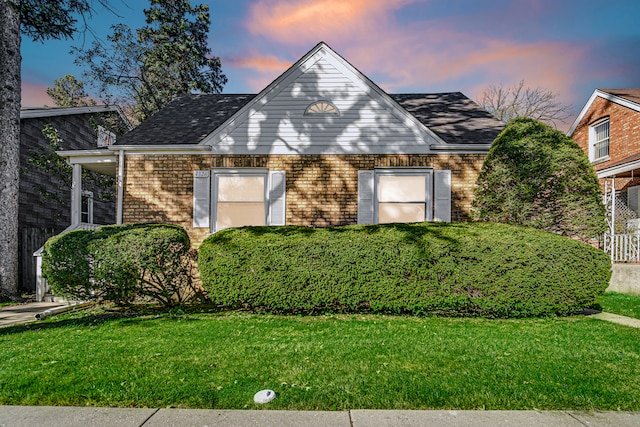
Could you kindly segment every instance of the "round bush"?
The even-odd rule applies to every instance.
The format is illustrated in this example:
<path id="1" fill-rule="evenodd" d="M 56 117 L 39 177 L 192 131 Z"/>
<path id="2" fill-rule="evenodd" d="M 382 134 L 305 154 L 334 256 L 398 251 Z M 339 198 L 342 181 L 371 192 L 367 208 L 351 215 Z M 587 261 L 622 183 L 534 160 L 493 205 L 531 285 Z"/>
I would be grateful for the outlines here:
<path id="1" fill-rule="evenodd" d="M 199 264 L 203 285 L 214 302 L 227 307 L 241 307 L 279 312 L 317 312 L 327 310 L 351 312 L 373 312 L 498 317 L 520 317 L 570 314 L 592 305 L 596 296 L 606 290 L 611 272 L 610 259 L 601 251 L 580 242 L 540 230 L 495 223 L 421 223 L 319 228 L 295 227 L 250 227 L 222 230 L 205 240 L 199 249 Z"/>
<path id="2" fill-rule="evenodd" d="M 606 229 L 605 213 L 598 178 L 585 153 L 571 138 L 545 124 L 532 119 L 521 118 L 510 121 L 493 143 L 478 177 L 472 214 L 478 220 L 494 221 L 537 228 L 585 241 L 599 237 Z"/>
<path id="3" fill-rule="evenodd" d="M 43 255 L 43 272 L 53 290 L 58 294 L 84 300 L 93 299 L 104 299 L 127 304 L 137 298 L 152 299 L 168 306 L 183 302 L 195 293 L 190 268 L 191 258 L 189 254 L 190 240 L 185 230 L 178 226 L 162 224 L 136 224 L 119 226 L 105 226 L 92 230 L 77 230 L 54 237 L 45 244 Z"/>

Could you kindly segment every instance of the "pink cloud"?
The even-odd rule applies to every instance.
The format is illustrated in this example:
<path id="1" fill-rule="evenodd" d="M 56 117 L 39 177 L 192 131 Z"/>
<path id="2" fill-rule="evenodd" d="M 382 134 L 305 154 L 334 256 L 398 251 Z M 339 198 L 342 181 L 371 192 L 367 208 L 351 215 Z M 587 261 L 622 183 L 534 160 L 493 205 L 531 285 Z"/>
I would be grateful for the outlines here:
<path id="1" fill-rule="evenodd" d="M 38 84 L 31 83 L 26 81 L 22 81 L 21 90 L 22 90 L 21 105 L 24 108 L 29 108 L 50 106 L 54 105 L 53 101 L 46 93 L 47 86 Z"/>
<path id="2" fill-rule="evenodd" d="M 483 80 L 487 84 L 514 83 L 523 79 L 531 85 L 545 87 L 556 92 L 561 92 L 571 86 L 577 71 L 577 64 L 585 51 L 567 43 L 510 41 L 452 30 L 441 25 L 432 25 L 425 28 L 415 25 L 410 28 L 404 27 L 402 31 L 392 27 L 381 34 L 373 36 L 371 43 L 357 46 L 348 46 L 344 54 L 352 63 L 366 73 L 374 72 L 386 76 L 382 86 L 396 89 L 404 87 L 419 86 L 428 91 L 430 85 L 441 86 L 447 82 L 462 80 Z M 451 90 L 461 90 L 452 86 Z"/>
<path id="3" fill-rule="evenodd" d="M 244 78 L 245 84 L 249 86 L 254 92 L 258 92 L 265 88 L 268 84 L 292 65 L 292 61 L 283 60 L 274 55 L 262 55 L 256 52 L 251 52 L 245 56 L 231 57 L 224 59 L 224 63 L 230 66 L 250 70 L 249 76 Z"/>
<path id="4" fill-rule="evenodd" d="M 356 31 L 371 29 L 373 22 L 385 22 L 390 12 L 405 4 L 413 3 L 420 0 L 320 0 L 259 0 L 251 7 L 247 27 L 251 33 L 289 44 L 294 43 L 301 44 L 316 43 L 329 35 L 333 38 L 339 38 L 347 36 Z"/>
<path id="5" fill-rule="evenodd" d="M 461 91 L 475 99 L 490 85 L 512 85 L 524 79 L 527 86 L 548 89 L 560 95 L 560 99 L 575 99 L 573 91 L 586 51 L 578 44 L 536 40 L 525 41 L 507 37 L 499 38 L 489 31 L 478 32 L 470 21 L 460 22 L 457 17 L 400 22 L 396 17 L 406 5 L 425 2 L 424 8 L 429 8 L 428 2 L 423 0 L 353 0 L 348 2 L 341 0 L 258 0 L 251 8 L 246 23 L 247 28 L 268 50 L 281 49 L 286 46 L 299 50 L 304 46 L 309 48 L 321 40 L 326 41 L 355 66 L 389 92 L 418 91 Z M 273 60 L 282 69 L 273 69 L 270 78 L 266 78 L 263 68 L 246 63 L 253 71 L 250 84 L 259 90 L 287 67 L 281 61 Z"/>
<path id="6" fill-rule="evenodd" d="M 226 58 L 224 63 L 236 67 L 257 69 L 255 70 L 281 71 L 291 66 L 292 62 L 279 59 L 276 55 L 262 56 L 256 53 L 252 53 L 248 56 Z"/>

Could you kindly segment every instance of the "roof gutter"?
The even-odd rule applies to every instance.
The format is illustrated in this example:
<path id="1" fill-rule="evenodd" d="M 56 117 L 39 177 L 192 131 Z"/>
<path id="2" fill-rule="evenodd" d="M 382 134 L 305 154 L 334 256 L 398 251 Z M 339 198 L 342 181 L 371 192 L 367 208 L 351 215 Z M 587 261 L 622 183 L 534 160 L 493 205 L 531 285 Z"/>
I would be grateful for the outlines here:
<path id="1" fill-rule="evenodd" d="M 169 145 L 116 145 L 118 144 L 107 147 L 109 151 L 119 151 L 117 152 L 125 151 L 129 154 L 179 154 L 202 153 L 211 152 L 211 147 L 207 145 L 191 144 Z"/>
<path id="2" fill-rule="evenodd" d="M 475 152 L 484 153 L 488 152 L 492 145 L 493 144 L 432 144 L 428 147 L 433 151 L 452 151 Z"/>

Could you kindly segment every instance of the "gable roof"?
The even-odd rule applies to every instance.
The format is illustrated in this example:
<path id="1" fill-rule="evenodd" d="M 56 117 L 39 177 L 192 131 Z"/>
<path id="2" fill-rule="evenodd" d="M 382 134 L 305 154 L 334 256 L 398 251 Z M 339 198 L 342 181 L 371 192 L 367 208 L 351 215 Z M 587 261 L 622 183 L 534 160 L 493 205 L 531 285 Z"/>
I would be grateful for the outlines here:
<path id="1" fill-rule="evenodd" d="M 198 144 L 241 108 L 257 95 L 246 94 L 217 94 L 201 95 L 186 95 L 173 101 L 160 111 L 120 138 L 115 145 L 163 145 Z M 498 120 L 460 92 L 447 93 L 419 94 L 389 94 L 390 97 L 448 144 L 491 144 L 504 127 L 504 123 Z"/>
<path id="2" fill-rule="evenodd" d="M 404 133 L 395 137 L 406 142 L 402 148 L 398 145 L 388 148 L 405 150 L 410 147 L 415 149 L 419 143 L 423 151 L 431 144 L 445 144 L 436 135 L 395 102 L 380 88 L 325 43 L 320 42 L 257 95 L 238 112 L 204 140 L 202 144 L 211 146 L 214 152 L 261 151 L 292 153 L 302 151 L 312 154 L 335 152 L 356 152 L 365 148 L 369 151 L 382 148 L 374 143 L 379 140 L 379 134 L 375 135 L 375 130 L 383 130 L 381 126 L 354 127 L 354 116 L 361 117 L 365 109 L 375 109 L 380 115 L 375 118 L 376 123 L 386 122 L 384 126 Z M 302 108 L 306 111 L 309 102 L 321 100 L 327 96 L 343 98 L 343 107 L 349 111 L 337 119 L 337 123 L 326 123 L 327 134 L 322 136 L 323 142 L 312 141 L 313 136 L 307 132 L 319 129 L 314 126 L 308 127 L 306 123 L 293 123 L 294 118 L 291 113 Z M 254 136 L 252 130 L 264 127 L 282 129 L 292 137 L 291 142 L 276 135 L 268 135 L 267 139 Z M 360 141 L 352 135 L 338 141 L 339 131 L 336 126 L 344 126 L 343 132 L 360 134 L 363 129 L 366 133 Z M 279 107 L 269 109 L 270 105 L 284 101 L 286 112 Z M 243 139 L 239 147 L 234 148 L 238 135 Z M 300 128 L 307 128 L 300 134 Z M 243 131 L 252 135 L 242 135 Z"/>
<path id="3" fill-rule="evenodd" d="M 571 127 L 567 133 L 568 136 L 571 136 L 586 114 L 595 100 L 599 97 L 626 107 L 636 111 L 640 113 L 640 89 L 637 88 L 621 89 L 596 89 L 592 94 L 589 99 L 580 112 Z"/>
<path id="4" fill-rule="evenodd" d="M 304 109 L 310 101 L 326 100 L 325 74 L 329 73 L 332 79 L 340 78 L 339 97 L 343 105 L 344 116 L 336 118 L 324 136 L 328 139 L 351 132 L 347 125 L 339 129 L 345 121 L 352 125 L 373 107 L 379 116 L 369 120 L 402 129 L 403 135 L 397 135 L 409 149 L 425 151 L 430 147 L 447 148 L 457 145 L 470 148 L 487 149 L 505 125 L 460 92 L 449 93 L 389 95 L 381 89 L 324 43 L 320 43 L 257 95 L 187 95 L 175 100 L 116 142 L 118 146 L 169 145 L 211 145 L 214 152 L 247 151 L 247 144 L 262 145 L 265 150 L 281 149 L 290 150 L 292 145 L 299 144 L 306 150 L 305 142 L 300 142 L 299 128 L 311 129 L 307 122 L 293 123 Z M 385 131 L 384 127 L 369 124 L 355 131 L 362 137 L 359 142 L 355 136 L 342 148 L 347 152 L 362 145 L 381 147 L 380 136 Z M 248 130 L 257 126 L 261 129 L 266 126 L 265 137 L 272 137 L 273 129 L 285 127 L 285 131 L 295 135 L 293 143 L 274 139 L 264 143 L 258 138 L 252 138 L 243 145 L 238 143 L 238 137 L 247 138 Z M 354 99 L 346 100 L 349 96 L 356 98 L 360 109 L 352 108 Z M 320 152 L 327 152 L 326 144 Z M 276 106 L 269 110 L 272 101 Z M 286 107 L 277 107 L 284 102 Z M 274 109 L 279 117 L 274 118 Z M 235 150 L 233 144 L 239 144 Z"/>

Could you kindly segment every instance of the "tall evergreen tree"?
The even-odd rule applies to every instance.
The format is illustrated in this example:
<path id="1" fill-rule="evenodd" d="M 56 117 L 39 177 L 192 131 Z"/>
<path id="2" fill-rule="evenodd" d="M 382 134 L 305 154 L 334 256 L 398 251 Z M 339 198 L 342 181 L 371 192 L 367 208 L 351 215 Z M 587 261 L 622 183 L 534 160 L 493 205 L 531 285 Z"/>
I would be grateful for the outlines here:
<path id="1" fill-rule="evenodd" d="M 151 0 L 151 8 L 144 11 L 147 25 L 137 32 L 141 41 L 150 43 L 151 49 L 146 56 L 146 64 L 159 79 L 158 83 L 170 86 L 167 92 L 175 94 L 186 94 L 193 90 L 205 93 L 220 93 L 227 80 L 221 70 L 220 58 L 211 56 L 211 50 L 207 44 L 207 36 L 211 22 L 208 5 L 191 6 L 189 1 L 161 0 Z"/>
<path id="2" fill-rule="evenodd" d="M 207 5 L 192 6 L 188 0 L 150 0 L 152 6 L 144 11 L 147 25 L 133 32 L 128 26 L 121 24 L 112 27 L 113 33 L 107 37 L 109 47 L 94 42 L 90 49 L 74 48 L 77 64 L 90 65 L 84 77 L 98 88 L 103 99 L 108 102 L 114 101 L 128 109 L 128 113 L 137 121 L 143 121 L 176 97 L 192 92 L 219 93 L 227 80 L 221 69 L 220 59 L 211 55 L 211 50 L 207 44 L 207 36 L 210 23 L 210 13 Z"/>

